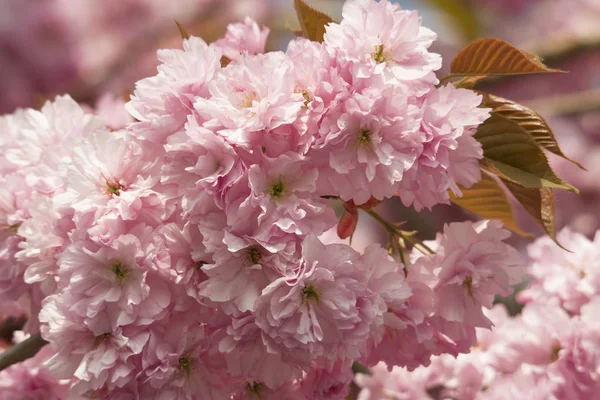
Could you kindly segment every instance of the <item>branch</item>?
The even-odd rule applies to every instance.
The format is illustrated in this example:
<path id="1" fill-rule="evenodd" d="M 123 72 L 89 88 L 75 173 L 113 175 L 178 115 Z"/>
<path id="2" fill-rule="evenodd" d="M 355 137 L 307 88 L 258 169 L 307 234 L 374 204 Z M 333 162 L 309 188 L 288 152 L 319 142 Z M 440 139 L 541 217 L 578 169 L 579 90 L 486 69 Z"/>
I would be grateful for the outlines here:
<path id="1" fill-rule="evenodd" d="M 43 339 L 39 333 L 9 348 L 0 355 L 0 371 L 1 371 L 16 363 L 21 362 L 36 355 L 41 348 L 48 343 Z"/>
<path id="2" fill-rule="evenodd" d="M 428 255 L 435 254 L 435 252 L 425 244 L 422 241 L 413 239 L 410 235 L 403 232 L 397 229 L 378 214 L 372 210 L 364 210 L 368 214 L 378 222 L 391 234 L 395 235 L 404 240 L 410 243 L 418 250 L 424 255 Z"/>

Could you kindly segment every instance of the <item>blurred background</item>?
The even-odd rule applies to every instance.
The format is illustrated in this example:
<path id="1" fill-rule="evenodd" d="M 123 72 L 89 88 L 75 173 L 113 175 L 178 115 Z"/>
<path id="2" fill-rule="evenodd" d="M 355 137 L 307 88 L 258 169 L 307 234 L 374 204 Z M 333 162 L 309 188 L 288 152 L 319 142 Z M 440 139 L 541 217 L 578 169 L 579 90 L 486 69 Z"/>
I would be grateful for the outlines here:
<path id="1" fill-rule="evenodd" d="M 78 101 L 110 111 L 111 99 L 126 99 L 138 79 L 155 74 L 157 48 L 181 46 L 180 34 L 173 20 L 180 21 L 189 33 L 211 42 L 222 36 L 228 23 L 239 21 L 248 15 L 271 29 L 268 49 L 284 49 L 293 35 L 291 31 L 299 28 L 293 8 L 292 0 L 0 0 L 0 114 L 9 113 L 18 107 L 37 107 L 46 99 L 60 93 L 69 93 Z M 495 79 L 479 88 L 532 107 L 548 119 L 565 154 L 583 164 L 590 172 L 583 172 L 567 161 L 548 156 L 559 175 L 581 190 L 580 196 L 565 192 L 557 192 L 557 220 L 559 227 L 567 225 L 591 237 L 600 226 L 600 214 L 596 211 L 600 196 L 600 39 L 600 0 L 401 0 L 402 8 L 419 10 L 425 24 L 440 35 L 432 50 L 444 55 L 444 67 L 439 76 L 444 75 L 453 56 L 463 46 L 473 39 L 491 36 L 498 37 L 541 56 L 549 66 L 565 70 L 571 73 Z M 469 218 L 468 214 L 454 207 L 438 206 L 430 213 L 415 213 L 392 201 L 381 211 L 392 221 L 408 221 L 409 228 L 418 230 L 423 238 L 432 238 L 445 222 Z M 379 232 L 368 218 L 361 218 L 354 246 L 359 248 L 373 240 L 373 234 L 385 242 L 385 232 Z M 312 0 L 312 5 L 337 19 L 341 18 L 343 0 Z M 517 208 L 518 221 L 525 230 L 542 234 L 524 211 Z"/>

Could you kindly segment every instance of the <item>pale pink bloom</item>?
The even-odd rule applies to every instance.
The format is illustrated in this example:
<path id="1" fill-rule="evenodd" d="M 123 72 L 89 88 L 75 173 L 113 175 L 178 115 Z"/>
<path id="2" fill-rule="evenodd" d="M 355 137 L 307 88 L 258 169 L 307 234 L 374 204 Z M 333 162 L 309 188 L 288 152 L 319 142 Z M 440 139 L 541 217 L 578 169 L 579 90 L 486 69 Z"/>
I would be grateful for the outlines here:
<path id="1" fill-rule="evenodd" d="M 268 350 L 266 338 L 255 322 L 255 318 L 250 312 L 236 317 L 232 317 L 230 323 L 223 332 L 223 336 L 218 343 L 218 349 L 226 358 L 228 372 L 235 377 L 244 377 L 251 382 L 257 382 L 268 388 L 275 388 L 285 385 L 286 380 L 297 379 L 301 377 L 300 369 L 292 359 L 297 355 L 293 354 L 282 354 L 274 352 Z"/>
<path id="2" fill-rule="evenodd" d="M 431 398 L 427 392 L 427 381 L 423 379 L 417 379 L 410 373 L 404 369 L 397 367 L 390 371 L 386 365 L 382 362 L 371 368 L 372 375 L 360 373 L 356 374 L 355 381 L 361 390 L 358 396 L 358 400 L 379 400 L 388 398 L 392 399 L 407 400 L 430 400 Z"/>
<path id="3" fill-rule="evenodd" d="M 307 399 L 322 400 L 344 400 L 348 396 L 349 388 L 354 376 L 350 364 L 340 363 L 336 363 L 331 369 L 325 368 L 314 362 L 301 381 L 301 388 Z"/>
<path id="4" fill-rule="evenodd" d="M 298 147 L 297 151 L 301 154 L 305 154 L 309 147 L 317 137 L 314 132 L 318 132 L 322 117 L 329 110 L 346 101 L 351 92 L 350 84 L 344 79 L 343 74 L 336 62 L 327 51 L 324 44 L 302 38 L 298 38 L 289 42 L 286 54 L 294 65 L 293 72 L 295 80 L 295 91 L 302 94 L 304 103 L 298 118 L 294 125 L 294 129 L 289 135 L 289 141 Z M 271 149 L 270 142 L 266 141 L 267 155 L 271 156 Z M 268 136 L 281 140 L 280 134 Z M 290 147 L 289 150 L 296 150 Z"/>
<path id="5" fill-rule="evenodd" d="M 594 296 L 600 292 L 600 265 L 599 261 L 600 241 L 600 234 L 597 233 L 593 241 L 580 234 L 565 228 L 557 236 L 557 240 L 571 252 L 566 251 L 560 248 L 548 237 L 542 237 L 528 247 L 528 251 L 531 261 L 528 272 L 532 279 L 528 287 L 518 294 L 519 301 L 526 302 L 534 301 L 545 302 L 557 301 L 566 311 L 577 313 Z"/>
<path id="6" fill-rule="evenodd" d="M 237 212 L 257 222 L 257 226 L 253 230 L 252 236 L 261 242 L 268 243 L 272 241 L 272 236 L 277 235 L 281 232 L 302 236 L 312 233 L 318 235 L 326 231 L 336 224 L 337 219 L 327 200 L 320 198 L 316 193 L 316 186 L 319 172 L 305 159 L 292 153 L 282 155 L 274 159 L 264 157 L 259 164 L 252 165 L 248 170 L 248 182 L 252 192 L 240 205 L 239 210 L 229 209 L 228 212 Z"/>
<path id="7" fill-rule="evenodd" d="M 40 111 L 29 109 L 24 113 L 22 123 L 18 130 L 19 137 L 14 143 L 3 151 L 3 158 L 15 168 L 25 177 L 28 186 L 41 195 L 51 196 L 56 192 L 61 190 L 64 183 L 62 175 L 65 163 L 69 161 L 73 143 L 104 127 L 104 122 L 99 118 L 84 111 L 74 100 L 67 96 L 59 96 L 52 102 L 46 102 Z"/>
<path id="8" fill-rule="evenodd" d="M 554 392 L 556 384 L 550 380 L 544 370 L 524 363 L 519 370 L 511 374 L 504 375 L 499 374 L 484 392 L 480 392 L 476 398 L 478 400 L 499 400 L 523 398 L 534 400 L 562 400 L 570 397 L 555 397 Z"/>
<path id="9" fill-rule="evenodd" d="M 42 197 L 33 201 L 30 207 L 31 217 L 20 225 L 18 233 L 25 240 L 20 243 L 20 249 L 16 256 L 18 260 L 28 266 L 24 275 L 25 282 L 29 284 L 40 283 L 41 289 L 46 296 L 56 292 L 58 267 L 57 262 L 64 248 L 69 242 L 68 234 L 75 228 L 70 218 L 65 218 L 54 208 L 52 200 L 48 198 Z"/>
<path id="10" fill-rule="evenodd" d="M 591 398 L 600 391 L 600 324 L 597 318 L 600 305 L 600 297 L 597 296 L 581 308 L 581 316 L 570 323 L 570 334 L 562 340 L 560 349 L 557 353 L 556 369 L 550 369 L 549 373 L 551 380 L 559 383 L 555 393 L 558 398 L 569 398 L 580 399 Z"/>
<path id="11" fill-rule="evenodd" d="M 437 241 L 439 245 L 436 255 L 430 256 L 429 261 L 435 264 L 434 269 L 437 281 L 434 288 L 437 299 L 436 314 L 447 321 L 478 327 L 491 327 L 491 322 L 482 312 L 482 307 L 491 308 L 495 295 L 507 296 L 512 293 L 511 285 L 521 282 L 523 257 L 513 248 L 502 241 L 510 236 L 510 232 L 503 229 L 500 221 L 481 221 L 476 223 L 469 222 L 448 224 L 444 228 L 444 234 L 438 234 Z"/>
<path id="12" fill-rule="evenodd" d="M 72 310 L 93 321 L 98 313 L 107 313 L 110 323 L 114 326 L 128 325 L 137 320 L 137 324 L 145 324 L 161 318 L 161 314 L 170 305 L 171 295 L 167 284 L 154 274 L 152 263 L 152 244 L 151 240 L 152 228 L 139 225 L 128 234 L 117 237 L 110 246 L 101 246 L 88 242 L 76 242 L 66 248 L 59 260 L 59 272 L 61 288 L 73 299 Z"/>
<path id="13" fill-rule="evenodd" d="M 469 90 L 457 89 L 451 84 L 436 89 L 432 89 L 421 106 L 422 118 L 420 132 L 423 136 L 423 150 L 399 187 L 399 195 L 405 205 L 413 204 L 417 211 L 424 207 L 429 208 L 438 203 L 449 204 L 448 189 L 460 197 L 462 193 L 458 185 L 468 188 L 481 179 L 479 161 L 483 156 L 481 145 L 473 136 L 477 127 L 489 117 L 489 109 L 479 107 L 482 97 Z"/>
<path id="14" fill-rule="evenodd" d="M 521 364 L 527 364 L 547 366 L 555 361 L 559 357 L 565 339 L 569 333 L 569 315 L 555 305 L 538 303 L 533 303 L 526 306 L 519 316 L 502 324 L 497 331 L 493 332 L 493 337 L 486 345 L 486 351 L 489 355 L 489 364 L 502 373 L 509 373 L 518 369 Z"/>
<path id="15" fill-rule="evenodd" d="M 242 172 L 242 164 L 239 157 L 234 150 L 223 138 L 212 131 L 201 126 L 195 118 L 190 116 L 184 130 L 172 136 L 165 147 L 166 152 L 165 161 L 162 170 L 161 182 L 165 184 L 171 184 L 177 187 L 176 195 L 182 197 L 183 212 L 190 216 L 195 210 L 205 207 L 198 204 L 214 201 L 222 207 L 222 200 L 223 192 L 239 178 Z"/>
<path id="16" fill-rule="evenodd" d="M 268 27 L 264 26 L 261 28 L 251 17 L 246 17 L 243 23 L 235 23 L 227 25 L 227 31 L 224 38 L 218 40 L 213 44 L 222 51 L 223 55 L 231 60 L 237 61 L 245 55 L 254 55 L 264 53 L 266 41 L 270 31 Z"/>
<path id="17" fill-rule="evenodd" d="M 244 147 L 256 146 L 260 151 L 261 131 L 274 129 L 286 124 L 292 124 L 297 118 L 305 99 L 302 94 L 295 91 L 293 75 L 293 65 L 285 54 L 278 52 L 272 52 L 244 58 L 239 62 L 225 67 L 209 85 L 210 97 L 197 99 L 194 105 L 197 112 L 208 121 L 207 126 L 214 127 L 230 143 Z"/>
<path id="18" fill-rule="evenodd" d="M 254 241 L 248 239 L 235 237 L 227 232 L 224 239 L 228 244 L 227 248 L 217 252 L 213 255 L 214 264 L 205 264 L 201 269 L 209 278 L 198 286 L 198 292 L 200 296 L 208 298 L 213 302 L 219 304 L 226 313 L 235 315 L 249 311 L 253 311 L 255 302 L 263 290 L 271 281 L 280 275 L 276 269 L 278 265 L 272 260 L 278 258 L 277 254 L 272 254 Z"/>
<path id="19" fill-rule="evenodd" d="M 207 279 L 207 275 L 203 272 L 204 265 L 212 263 L 212 255 L 207 253 L 201 244 L 203 239 L 198 226 L 193 223 L 187 223 L 182 227 L 175 223 L 170 223 L 161 226 L 155 231 L 152 240 L 157 251 L 152 265 L 161 276 L 172 281 L 176 284 L 185 286 L 187 294 L 197 298 L 197 286 L 202 282 Z"/>
<path id="20" fill-rule="evenodd" d="M 407 283 L 412 293 L 411 297 L 403 304 L 396 303 L 390 307 L 384 317 L 385 332 L 380 343 L 374 343 L 374 347 L 366 360 L 369 365 L 374 365 L 381 361 L 386 362 L 390 368 L 396 365 L 405 366 L 411 370 L 423 365 L 428 365 L 431 355 L 445 353 L 458 354 L 456 343 L 433 327 L 430 322 L 429 317 L 433 315 L 435 304 L 435 296 L 431 286 L 433 277 L 420 274 L 422 267 L 417 263 L 408 267 Z"/>
<path id="21" fill-rule="evenodd" d="M 93 113 L 103 119 L 111 130 L 117 130 L 125 128 L 130 123 L 134 122 L 134 118 L 128 113 L 125 107 L 126 103 L 125 99 L 123 97 L 119 97 L 107 92 L 99 97 L 95 105 Z"/>
<path id="22" fill-rule="evenodd" d="M 424 94 L 437 80 L 433 71 L 441 68 L 441 57 L 437 54 L 429 53 L 428 49 L 437 36 L 434 32 L 421 26 L 421 19 L 416 11 L 402 10 L 399 5 L 386 0 L 378 2 L 371 0 L 349 0 L 344 3 L 341 24 L 331 23 L 326 27 L 324 42 L 327 47 L 336 51 L 341 62 L 349 62 L 354 79 L 370 78 L 375 75 L 381 75 L 384 83 L 404 83 L 417 90 L 418 95 Z"/>
<path id="23" fill-rule="evenodd" d="M 276 389 L 272 389 L 259 382 L 252 381 L 245 384 L 242 389 L 236 391 L 231 395 L 231 400 L 253 400 L 257 398 L 264 400 L 308 400 L 302 393 L 298 384 L 293 381 L 287 382 Z"/>
<path id="24" fill-rule="evenodd" d="M 0 137 L 0 175 L 4 176 L 17 171 L 20 167 L 21 163 L 19 159 L 19 153 L 16 153 L 14 157 L 8 157 L 8 150 L 17 148 L 21 145 L 20 140 L 23 134 L 22 128 L 28 125 L 26 119 L 27 109 L 17 109 L 12 114 L 0 115 L 0 130 L 4 133 Z M 30 164 L 34 160 L 29 160 Z"/>
<path id="25" fill-rule="evenodd" d="M 301 356 L 308 353 L 313 357 L 324 357 L 330 365 L 337 361 L 357 359 L 366 352 L 366 346 L 372 330 L 376 332 L 383 323 L 383 315 L 387 309 L 386 301 L 377 293 L 372 291 L 370 285 L 380 288 L 383 282 L 378 280 L 385 276 L 388 270 L 385 264 L 369 265 L 352 249 L 344 245 L 322 245 L 315 236 L 311 235 L 304 240 L 303 249 L 303 264 L 295 277 L 281 277 L 265 288 L 255 304 L 256 323 L 270 339 L 270 350 Z M 409 291 L 402 287 L 403 277 L 401 272 L 387 276 L 389 293 L 396 292 L 407 298 Z"/>
<path id="26" fill-rule="evenodd" d="M 214 79 L 221 67 L 221 51 L 214 46 L 208 46 L 201 38 L 192 37 L 183 41 L 183 50 L 168 49 L 158 51 L 158 58 L 161 63 L 158 68 L 158 75 L 140 80 L 136 84 L 136 88 L 130 102 L 126 106 L 128 112 L 140 122 L 131 126 L 132 134 L 140 138 L 158 143 L 164 144 L 168 137 L 183 127 L 189 114 L 193 112 L 192 104 L 199 97 L 208 96 L 208 84 Z"/>
<path id="27" fill-rule="evenodd" d="M 126 220 L 136 220 L 155 225 L 162 220 L 164 212 L 159 193 L 154 191 L 153 187 L 158 181 L 158 160 L 150 150 L 123 132 L 98 131 L 73 149 L 73 162 L 68 167 L 68 190 L 58 198 L 57 202 L 67 204 L 75 210 L 75 222 L 80 225 L 91 217 L 95 221 L 114 216 Z"/>
<path id="28" fill-rule="evenodd" d="M 335 195 L 346 201 L 353 200 L 356 205 L 365 203 L 372 197 L 381 200 L 393 196 L 396 191 L 395 185 L 403 179 L 404 172 L 411 167 L 422 150 L 421 137 L 419 130 L 420 116 L 418 107 L 412 104 L 402 91 L 393 88 L 378 90 L 373 89 L 366 94 L 356 94 L 340 105 L 326 113 L 320 126 L 319 139 L 315 145 L 315 151 L 308 154 L 315 159 L 320 167 L 319 192 L 324 195 Z"/>
<path id="29" fill-rule="evenodd" d="M 227 379 L 227 375 L 224 371 L 225 365 L 222 355 L 209 352 L 212 339 L 209 331 L 197 322 L 192 315 L 172 313 L 171 317 L 151 326 L 147 350 L 145 349 L 143 359 L 143 373 L 137 378 L 142 388 L 150 386 L 159 392 L 170 393 L 172 399 L 191 399 L 201 394 L 204 398 L 214 400 L 225 399 L 229 391 Z"/>
<path id="30" fill-rule="evenodd" d="M 66 293 L 51 296 L 45 299 L 40 316 L 42 336 L 49 341 L 56 354 L 46 362 L 49 369 L 56 377 L 64 379 L 77 378 L 80 385 L 84 387 L 81 391 L 94 390 L 106 387 L 108 389 L 123 386 L 132 379 L 136 367 L 135 356 L 140 354 L 149 337 L 149 333 L 132 326 L 123 328 L 114 326 L 106 312 L 99 313 L 91 320 L 83 317 L 74 305 L 78 299 Z"/>

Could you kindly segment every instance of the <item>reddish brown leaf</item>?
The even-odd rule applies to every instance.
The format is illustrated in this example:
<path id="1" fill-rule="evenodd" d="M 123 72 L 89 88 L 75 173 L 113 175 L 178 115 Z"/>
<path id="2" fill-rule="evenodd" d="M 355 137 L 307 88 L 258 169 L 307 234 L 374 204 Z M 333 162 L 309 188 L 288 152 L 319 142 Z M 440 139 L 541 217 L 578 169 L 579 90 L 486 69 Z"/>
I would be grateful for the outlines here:
<path id="1" fill-rule="evenodd" d="M 451 76 L 470 75 L 511 75 L 541 73 L 558 72 L 564 72 L 559 70 L 550 68 L 543 64 L 540 58 L 532 54 L 518 48 L 500 39 L 494 38 L 484 38 L 472 42 L 460 51 L 453 60 L 451 64 Z"/>
<path id="2" fill-rule="evenodd" d="M 525 188 L 519 185 L 503 179 L 503 182 L 515 198 L 524 208 L 527 212 L 561 248 L 565 249 L 557 240 L 556 236 L 555 215 L 555 197 L 553 191 L 547 188 L 535 189 Z"/>
<path id="3" fill-rule="evenodd" d="M 513 212 L 512 207 L 505 192 L 496 179 L 484 172 L 480 181 L 468 189 L 460 188 L 463 193 L 462 197 L 455 197 L 451 191 L 450 196 L 452 202 L 484 219 L 496 219 L 502 221 L 505 227 L 522 236 L 529 237 L 532 235 L 521 230 L 517 224 Z"/>
<path id="4" fill-rule="evenodd" d="M 294 0 L 294 5 L 304 36 L 312 41 L 321 42 L 323 41 L 323 36 L 325 32 L 325 26 L 331 22 L 335 22 L 331 17 L 324 13 L 317 10 L 310 6 L 303 0 Z"/>

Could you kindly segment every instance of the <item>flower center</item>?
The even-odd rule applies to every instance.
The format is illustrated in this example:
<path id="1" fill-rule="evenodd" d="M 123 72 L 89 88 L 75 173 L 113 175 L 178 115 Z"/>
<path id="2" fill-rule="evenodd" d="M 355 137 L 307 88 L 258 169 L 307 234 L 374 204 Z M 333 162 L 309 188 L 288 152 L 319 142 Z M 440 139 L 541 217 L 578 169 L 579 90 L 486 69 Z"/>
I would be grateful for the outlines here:
<path id="1" fill-rule="evenodd" d="M 255 397 L 255 396 L 260 399 L 261 397 L 261 393 L 263 389 L 263 384 L 255 381 L 251 383 L 247 381 L 246 388 L 246 389 L 248 393 L 251 397 Z"/>
<path id="2" fill-rule="evenodd" d="M 199 261 L 197 262 L 196 262 L 195 266 L 196 270 L 202 270 L 203 266 L 207 263 L 203 261 Z"/>
<path id="3" fill-rule="evenodd" d="M 550 358 L 551 362 L 553 362 L 557 361 L 559 357 L 559 353 L 562 348 L 558 345 L 552 346 Z"/>
<path id="4" fill-rule="evenodd" d="M 305 302 L 315 301 L 318 303 L 320 299 L 319 295 L 313 286 L 309 284 L 309 285 L 305 286 L 303 290 L 302 291 L 302 295 Z"/>
<path id="5" fill-rule="evenodd" d="M 464 281 L 462 285 L 466 288 L 470 297 L 474 297 L 473 296 L 472 277 L 468 276 L 467 276 Z"/>
<path id="6" fill-rule="evenodd" d="M 257 100 L 257 97 L 255 93 L 253 92 L 249 92 L 251 93 L 247 93 L 240 103 L 240 107 L 243 108 L 251 108 L 253 104 L 253 101 Z"/>
<path id="7" fill-rule="evenodd" d="M 249 248 L 249 256 L 253 266 L 259 263 L 261 259 L 261 255 L 260 248 L 257 246 L 253 246 Z"/>
<path id="8" fill-rule="evenodd" d="M 106 186 L 106 192 L 111 195 L 114 195 L 119 196 L 121 192 L 121 191 L 125 190 L 125 186 L 122 184 L 116 179 L 111 180 L 107 178 L 102 173 L 102 177 L 104 178 Z"/>
<path id="9" fill-rule="evenodd" d="M 359 145 L 368 145 L 371 141 L 371 131 L 368 129 L 362 128 L 359 133 L 358 138 Z"/>
<path id="10" fill-rule="evenodd" d="M 112 270 L 114 273 L 118 282 L 120 283 L 123 282 L 128 275 L 129 273 L 129 269 L 123 264 L 119 261 L 112 263 Z"/>
<path id="11" fill-rule="evenodd" d="M 103 342 L 108 339 L 111 335 L 111 333 L 105 333 L 95 337 L 94 344 L 94 348 L 96 348 Z"/>
<path id="12" fill-rule="evenodd" d="M 191 372 L 191 363 L 188 356 L 184 356 L 179 359 L 179 368 L 185 375 L 189 377 Z"/>
<path id="13" fill-rule="evenodd" d="M 280 177 L 279 179 L 272 184 L 269 188 L 268 191 L 270 196 L 274 199 L 278 199 L 282 198 L 285 194 L 285 185 L 281 179 Z"/>
<path id="14" fill-rule="evenodd" d="M 387 62 L 392 60 L 392 55 L 390 51 L 386 49 L 385 50 L 385 45 L 381 44 L 375 46 L 375 49 L 373 53 L 371 53 L 372 58 L 379 64 L 380 63 Z"/>

